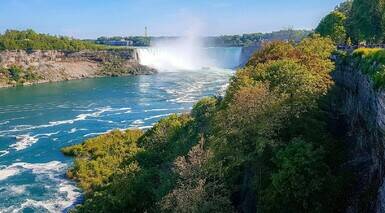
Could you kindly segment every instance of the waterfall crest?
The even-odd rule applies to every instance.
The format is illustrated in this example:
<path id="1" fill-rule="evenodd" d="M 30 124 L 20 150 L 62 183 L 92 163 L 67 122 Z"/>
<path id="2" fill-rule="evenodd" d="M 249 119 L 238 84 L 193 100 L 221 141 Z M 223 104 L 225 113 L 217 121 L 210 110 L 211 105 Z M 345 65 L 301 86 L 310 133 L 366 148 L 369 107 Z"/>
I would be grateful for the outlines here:
<path id="1" fill-rule="evenodd" d="M 187 47 L 170 46 L 170 47 L 165 46 L 157 47 L 141 48 L 137 50 L 139 60 L 142 65 L 146 65 L 154 68 L 160 71 L 190 70 L 197 70 L 213 68 L 221 68 L 230 69 L 238 67 L 240 65 L 240 61 L 242 49 L 237 47 L 221 47 L 209 48 L 199 47 L 195 48 Z"/>

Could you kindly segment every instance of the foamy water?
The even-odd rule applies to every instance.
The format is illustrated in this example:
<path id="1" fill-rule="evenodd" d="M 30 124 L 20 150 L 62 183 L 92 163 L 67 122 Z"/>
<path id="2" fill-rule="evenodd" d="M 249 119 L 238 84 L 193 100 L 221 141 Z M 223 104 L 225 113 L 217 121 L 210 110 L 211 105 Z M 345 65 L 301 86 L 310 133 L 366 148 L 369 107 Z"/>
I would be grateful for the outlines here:
<path id="1" fill-rule="evenodd" d="M 24 175 L 35 175 L 35 183 L 24 185 L 7 185 L 4 187 L 0 187 L 0 196 L 5 197 L 13 197 L 17 200 L 17 197 L 26 195 L 30 189 L 34 187 L 33 184 L 46 184 L 47 192 L 50 193 L 52 198 L 43 200 L 36 200 L 32 198 L 27 198 L 19 203 L 18 204 L 7 207 L 0 208 L 0 212 L 20 212 L 27 208 L 31 208 L 40 211 L 59 212 L 71 206 L 82 193 L 69 181 L 63 178 L 63 172 L 68 168 L 66 164 L 56 161 L 52 161 L 45 163 L 36 163 L 34 164 L 22 162 L 16 163 L 6 167 L 0 168 L 0 181 L 5 181 L 12 178 L 15 179 Z M 48 183 L 52 183 L 49 186 Z"/>

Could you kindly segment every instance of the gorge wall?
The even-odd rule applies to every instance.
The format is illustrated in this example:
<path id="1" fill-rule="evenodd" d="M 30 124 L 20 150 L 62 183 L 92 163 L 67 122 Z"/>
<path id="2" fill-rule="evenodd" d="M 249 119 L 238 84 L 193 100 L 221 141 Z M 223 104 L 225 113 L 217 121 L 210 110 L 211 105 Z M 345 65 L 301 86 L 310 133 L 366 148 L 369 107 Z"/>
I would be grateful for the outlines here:
<path id="1" fill-rule="evenodd" d="M 263 44 L 262 42 L 259 42 L 255 44 L 250 46 L 243 47 L 240 56 L 240 62 L 239 66 L 241 67 L 245 66 L 251 57 L 254 53 L 262 48 Z"/>
<path id="2" fill-rule="evenodd" d="M 155 72 L 155 70 L 139 64 L 135 50 L 131 49 L 126 49 L 122 50 L 111 50 L 89 51 L 72 52 L 56 51 L 36 51 L 28 52 L 23 50 L 13 51 L 4 51 L 0 52 L 0 68 L 8 68 L 12 66 L 17 66 L 23 69 L 30 69 L 35 75 L 39 76 L 39 80 L 32 82 L 26 82 L 26 84 L 35 83 L 53 82 L 60 81 L 105 76 L 130 75 L 151 74 Z M 15 86 L 14 82 L 7 80 L 0 72 L 0 87 Z"/>
<path id="3" fill-rule="evenodd" d="M 345 195 L 348 207 L 346 212 L 385 212 L 385 183 L 384 179 L 385 175 L 385 139 L 384 135 L 385 131 L 385 91 L 381 90 L 375 89 L 369 77 L 363 74 L 353 63 L 348 60 L 337 60 L 337 68 L 333 75 L 335 82 L 334 94 L 331 108 L 335 118 L 332 126 L 335 133 L 340 134 L 344 141 L 345 150 L 347 150 L 347 159 L 342 169 L 350 173 L 353 179 L 352 185 L 348 188 L 348 193 Z"/>

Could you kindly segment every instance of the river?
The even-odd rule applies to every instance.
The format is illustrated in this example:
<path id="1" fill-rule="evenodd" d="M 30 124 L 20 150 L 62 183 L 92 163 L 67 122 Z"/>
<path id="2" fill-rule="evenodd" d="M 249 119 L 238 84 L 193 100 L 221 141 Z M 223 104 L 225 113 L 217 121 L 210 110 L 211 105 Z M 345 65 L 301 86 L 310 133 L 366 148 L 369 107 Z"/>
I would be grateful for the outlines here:
<path id="1" fill-rule="evenodd" d="M 65 211 L 75 203 L 81 201 L 81 190 L 77 188 L 75 183 L 65 178 L 65 172 L 73 160 L 62 155 L 60 151 L 62 147 L 80 143 L 88 138 L 96 136 L 115 129 L 123 129 L 134 128 L 147 129 L 160 119 L 175 113 L 189 112 L 192 106 L 202 97 L 216 95 L 224 91 L 229 79 L 234 71 L 228 68 L 234 64 L 226 64 L 221 68 L 207 68 L 184 70 L 175 69 L 162 71 L 155 75 L 89 79 L 56 83 L 51 83 L 24 87 L 0 89 L 0 212 L 58 212 Z M 230 50 L 239 55 L 239 49 L 227 50 L 225 54 L 227 58 Z M 215 60 L 221 59 L 223 54 L 217 52 Z M 150 63 L 151 59 L 146 58 L 146 62 Z M 151 51 L 146 53 L 151 56 Z"/>

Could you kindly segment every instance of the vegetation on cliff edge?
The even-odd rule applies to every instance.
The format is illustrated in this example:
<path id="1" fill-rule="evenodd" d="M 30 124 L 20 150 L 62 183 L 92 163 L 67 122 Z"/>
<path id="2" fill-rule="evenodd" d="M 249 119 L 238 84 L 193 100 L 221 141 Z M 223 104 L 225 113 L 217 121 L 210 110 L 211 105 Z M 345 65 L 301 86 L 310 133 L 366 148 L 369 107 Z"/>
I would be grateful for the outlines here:
<path id="1" fill-rule="evenodd" d="M 19 31 L 15 30 L 7 30 L 4 34 L 0 34 L 0 50 L 24 50 L 28 51 L 39 50 L 56 50 L 69 51 L 92 50 L 100 49 L 101 47 L 95 44 L 88 42 L 70 38 L 62 36 L 61 37 L 44 34 L 37 33 L 32 30 Z"/>
<path id="2" fill-rule="evenodd" d="M 341 59 L 347 60 L 354 63 L 355 67 L 364 74 L 367 74 L 373 82 L 375 89 L 383 89 L 385 86 L 385 49 L 375 48 L 359 48 L 353 52 L 350 56 Z"/>
<path id="3" fill-rule="evenodd" d="M 25 69 L 15 65 L 8 68 L 0 68 L 0 83 L 2 82 L 5 84 L 18 85 L 22 85 L 25 83 L 31 83 L 37 81 L 42 77 L 35 73 L 35 71 L 32 67 L 27 69 Z"/>
<path id="4" fill-rule="evenodd" d="M 174 115 L 162 120 L 141 136 L 136 130 L 130 130 L 123 133 L 116 132 L 90 140 L 83 144 L 63 149 L 65 153 L 75 156 L 75 165 L 68 174 L 80 182 L 80 186 L 87 191 L 85 203 L 75 208 L 77 212 L 248 212 L 262 211 L 267 212 L 326 212 L 337 210 L 344 204 L 342 199 L 340 203 L 332 202 L 338 199 L 344 185 L 342 181 L 343 176 L 338 169 L 343 155 L 338 142 L 330 133 L 327 127 L 327 94 L 333 83 L 329 73 L 335 68 L 329 57 L 335 48 L 331 40 L 315 36 L 305 39 L 297 45 L 281 42 L 274 42 L 266 45 L 262 50 L 255 54 L 245 68 L 239 70 L 233 78 L 224 98 L 205 98 L 195 105 L 190 115 Z M 131 133 L 139 137 L 133 137 L 126 139 Z M 119 160 L 106 160 L 110 158 Z"/>

